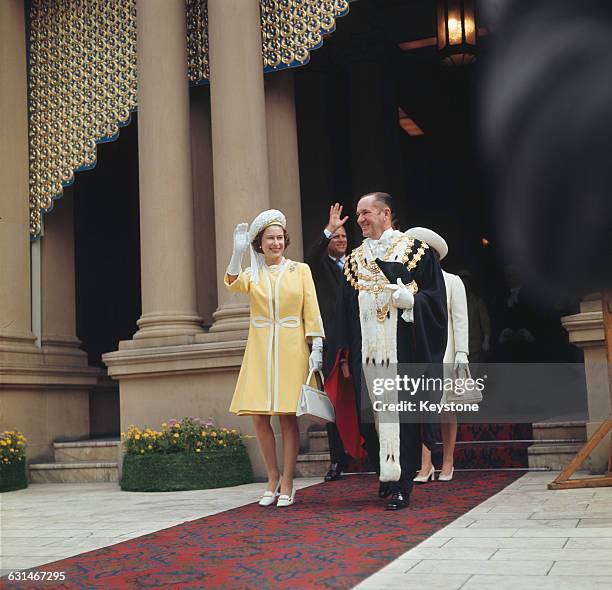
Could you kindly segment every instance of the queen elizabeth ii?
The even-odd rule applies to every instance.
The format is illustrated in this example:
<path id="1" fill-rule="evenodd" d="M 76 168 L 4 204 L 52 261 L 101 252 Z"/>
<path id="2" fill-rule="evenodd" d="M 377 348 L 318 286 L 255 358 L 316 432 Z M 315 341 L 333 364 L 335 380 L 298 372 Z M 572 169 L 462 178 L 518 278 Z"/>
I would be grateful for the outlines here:
<path id="1" fill-rule="evenodd" d="M 288 506 L 294 503 L 293 477 L 299 448 L 299 436 L 296 414 L 299 395 L 310 368 L 320 369 L 322 364 L 322 340 L 324 332 L 314 285 L 308 265 L 284 258 L 284 253 L 290 241 L 286 228 L 286 218 L 279 210 L 267 210 L 258 215 L 249 226 L 245 223 L 238 224 L 234 231 L 234 248 L 224 281 L 230 291 L 248 294 L 250 305 L 250 321 L 247 345 L 230 409 L 235 414 L 252 416 L 258 444 L 266 465 L 268 479 L 267 488 L 259 503 L 263 506 Z M 283 475 L 277 465 L 275 439 L 270 420 L 272 415 L 278 415 L 281 427 L 283 451 Z M 250 250 L 250 267 L 241 270 L 241 261 L 246 249 Z"/>

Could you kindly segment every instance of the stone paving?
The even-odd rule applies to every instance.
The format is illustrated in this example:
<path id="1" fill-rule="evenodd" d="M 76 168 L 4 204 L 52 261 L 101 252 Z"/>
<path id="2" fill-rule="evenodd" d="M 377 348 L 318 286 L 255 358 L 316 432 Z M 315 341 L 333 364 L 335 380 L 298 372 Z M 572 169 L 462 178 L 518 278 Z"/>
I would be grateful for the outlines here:
<path id="1" fill-rule="evenodd" d="M 530 472 L 433 535 L 357 586 L 355 590 L 378 590 L 393 588 L 424 590 L 479 590 L 493 588 L 497 590 L 591 590 L 612 588 L 612 488 L 600 488 L 550 491 L 545 487 L 559 472 Z M 438 482 L 429 485 L 444 485 Z"/>
<path id="2" fill-rule="evenodd" d="M 437 590 L 471 590 L 486 588 L 521 590 L 574 590 L 612 588 L 612 488 L 548 491 L 545 485 L 557 475 L 553 472 L 531 472 L 473 509 L 357 586 L 358 590 L 398 588 Z M 256 483 L 225 489 L 167 493 L 121 493 L 115 483 L 92 484 L 36 484 L 25 490 L 0 495 L 0 569 L 4 575 L 11 570 L 35 567 L 253 502 L 259 498 L 263 484 Z M 319 483 L 320 478 L 296 479 L 296 489 Z M 445 485 L 438 482 L 426 485 Z"/>

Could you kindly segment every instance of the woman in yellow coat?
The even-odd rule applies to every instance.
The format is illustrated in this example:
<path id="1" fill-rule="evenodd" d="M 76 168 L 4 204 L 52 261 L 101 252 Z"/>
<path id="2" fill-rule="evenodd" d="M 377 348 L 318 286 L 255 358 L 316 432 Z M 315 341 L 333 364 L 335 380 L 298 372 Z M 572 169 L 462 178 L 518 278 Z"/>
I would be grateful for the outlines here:
<path id="1" fill-rule="evenodd" d="M 300 392 L 311 368 L 320 369 L 322 364 L 322 340 L 324 333 L 314 285 L 308 265 L 286 259 L 283 255 L 289 242 L 284 214 L 276 210 L 269 210 L 258 215 L 249 228 L 245 223 L 238 224 L 234 232 L 234 249 L 224 282 L 230 291 L 248 294 L 250 303 L 250 327 L 245 354 L 230 408 L 233 413 L 252 416 L 258 442 L 268 473 L 268 486 L 259 504 L 266 506 L 273 504 L 278 496 L 277 506 L 288 506 L 294 503 L 293 479 L 299 446 L 299 435 L 296 412 Z M 281 477 L 276 458 L 275 438 L 270 422 L 272 415 L 278 415 L 282 431 L 284 472 Z M 241 258 L 250 245 L 251 267 L 241 271 Z"/>

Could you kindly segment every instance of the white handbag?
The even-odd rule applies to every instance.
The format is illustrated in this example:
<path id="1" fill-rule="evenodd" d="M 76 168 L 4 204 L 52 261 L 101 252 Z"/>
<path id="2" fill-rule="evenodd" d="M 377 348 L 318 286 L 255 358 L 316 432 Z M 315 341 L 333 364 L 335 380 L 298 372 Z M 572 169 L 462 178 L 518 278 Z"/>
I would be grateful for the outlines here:
<path id="1" fill-rule="evenodd" d="M 451 391 L 444 391 L 443 400 L 446 403 L 453 402 L 457 403 L 478 404 L 482 402 L 483 398 L 482 390 L 474 387 L 465 390 L 460 393 L 457 392 L 457 387 L 454 387 Z M 471 374 L 468 366 L 467 371 L 467 377 L 471 378 Z"/>
<path id="2" fill-rule="evenodd" d="M 313 416 L 329 422 L 335 422 L 335 411 L 332 403 L 329 399 L 326 393 L 322 390 L 323 386 L 323 376 L 320 370 L 311 369 L 304 385 L 302 385 L 301 391 L 296 412 L 296 416 L 307 415 Z M 309 385 L 311 379 L 314 374 L 319 377 L 317 384 L 321 389 L 316 388 Z"/>

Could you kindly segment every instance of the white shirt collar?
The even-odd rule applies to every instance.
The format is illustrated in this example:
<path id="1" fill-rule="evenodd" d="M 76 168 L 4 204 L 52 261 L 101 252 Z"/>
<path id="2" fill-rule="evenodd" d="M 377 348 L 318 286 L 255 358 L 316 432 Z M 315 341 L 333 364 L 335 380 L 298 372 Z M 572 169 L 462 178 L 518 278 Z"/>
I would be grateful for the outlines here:
<path id="1" fill-rule="evenodd" d="M 383 232 L 378 240 L 367 238 L 363 242 L 374 258 L 383 256 L 392 239 L 402 235 L 400 231 L 389 228 Z"/>

